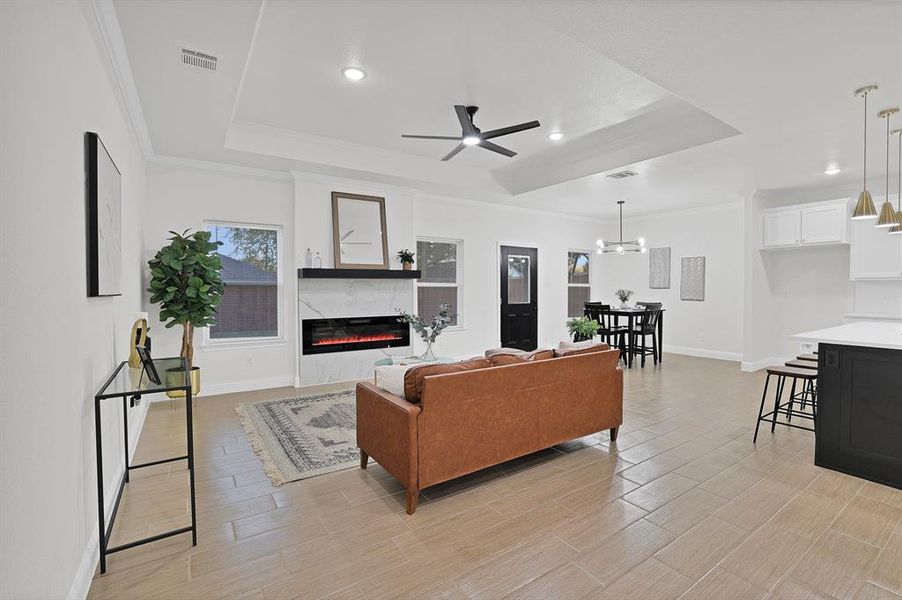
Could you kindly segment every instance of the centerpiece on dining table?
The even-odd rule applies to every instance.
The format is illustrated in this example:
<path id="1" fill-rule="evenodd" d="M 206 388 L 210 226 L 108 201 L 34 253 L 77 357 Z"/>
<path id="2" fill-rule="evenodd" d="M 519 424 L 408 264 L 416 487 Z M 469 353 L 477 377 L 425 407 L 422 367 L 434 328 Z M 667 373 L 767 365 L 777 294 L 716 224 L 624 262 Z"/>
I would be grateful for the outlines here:
<path id="1" fill-rule="evenodd" d="M 619 299 L 621 303 L 620 308 L 628 308 L 628 302 L 634 293 L 632 290 L 627 290 L 622 288 L 615 291 L 615 296 Z"/>

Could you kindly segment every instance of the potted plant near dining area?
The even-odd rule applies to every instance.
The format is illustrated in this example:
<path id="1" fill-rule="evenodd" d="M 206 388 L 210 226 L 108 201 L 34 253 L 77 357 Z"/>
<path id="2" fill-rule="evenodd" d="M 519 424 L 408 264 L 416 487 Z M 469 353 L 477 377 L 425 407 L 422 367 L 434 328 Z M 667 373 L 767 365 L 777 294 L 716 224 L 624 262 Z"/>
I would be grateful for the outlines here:
<path id="1" fill-rule="evenodd" d="M 595 337 L 599 328 L 599 322 L 584 316 L 568 319 L 566 323 L 568 330 L 572 337 L 574 342 L 589 341 Z"/>
<path id="2" fill-rule="evenodd" d="M 171 231 L 170 243 L 159 250 L 148 263 L 151 273 L 148 291 L 151 295 L 150 302 L 160 304 L 159 317 L 167 329 L 182 324 L 181 357 L 186 359 L 191 373 L 192 396 L 200 392 L 200 370 L 193 363 L 193 339 L 195 328 L 209 326 L 215 324 L 216 309 L 220 302 L 225 287 L 221 276 L 222 264 L 217 249 L 223 242 L 211 242 L 211 232 L 199 231 L 192 234 L 186 230 L 181 234 Z M 181 392 L 171 392 L 170 395 L 181 395 Z"/>

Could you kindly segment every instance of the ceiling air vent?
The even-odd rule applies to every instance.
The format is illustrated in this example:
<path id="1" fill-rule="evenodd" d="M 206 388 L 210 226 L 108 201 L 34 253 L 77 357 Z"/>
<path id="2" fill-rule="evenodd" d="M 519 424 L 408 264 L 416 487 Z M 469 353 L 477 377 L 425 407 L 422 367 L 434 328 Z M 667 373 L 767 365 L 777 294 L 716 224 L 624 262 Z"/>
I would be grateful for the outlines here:
<path id="1" fill-rule="evenodd" d="M 191 66 L 210 71 L 216 71 L 217 65 L 217 57 L 192 50 L 181 48 L 181 63 L 185 65 Z"/>
<path id="2" fill-rule="evenodd" d="M 622 179 L 635 176 L 638 174 L 636 172 L 629 170 L 624 170 L 617 172 L 608 174 L 607 177 L 615 179 Z"/>

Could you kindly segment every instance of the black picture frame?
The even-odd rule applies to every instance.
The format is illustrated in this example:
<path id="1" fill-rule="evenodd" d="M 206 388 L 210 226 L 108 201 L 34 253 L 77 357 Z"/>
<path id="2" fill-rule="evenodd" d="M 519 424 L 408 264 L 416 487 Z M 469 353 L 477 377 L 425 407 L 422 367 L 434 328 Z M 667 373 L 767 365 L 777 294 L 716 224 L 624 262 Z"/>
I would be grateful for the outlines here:
<path id="1" fill-rule="evenodd" d="M 121 247 L 122 243 L 121 224 L 121 173 L 98 135 L 93 132 L 84 132 L 85 156 L 87 292 L 88 297 L 121 296 Z"/>
<path id="2" fill-rule="evenodd" d="M 160 385 L 162 382 L 154 364 L 148 349 L 143 346 L 136 346 L 136 350 L 141 360 L 144 371 L 151 382 L 155 384 Z"/>

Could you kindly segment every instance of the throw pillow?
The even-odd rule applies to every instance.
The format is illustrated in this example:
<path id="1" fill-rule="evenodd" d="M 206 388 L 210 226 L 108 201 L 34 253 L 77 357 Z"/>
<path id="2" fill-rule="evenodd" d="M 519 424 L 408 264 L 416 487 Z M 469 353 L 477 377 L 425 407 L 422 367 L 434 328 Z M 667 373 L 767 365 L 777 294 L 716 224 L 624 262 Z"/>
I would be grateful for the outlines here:
<path id="1" fill-rule="evenodd" d="M 610 346 L 605 343 L 594 343 L 590 345 L 578 348 L 573 348 L 559 349 L 554 351 L 554 356 L 557 358 L 597 352 L 609 350 Z"/>
<path id="2" fill-rule="evenodd" d="M 514 348 L 509 348 L 503 347 L 501 348 L 489 349 L 485 351 L 484 357 L 489 358 L 497 354 L 516 355 L 521 355 L 526 354 L 526 351 Z"/>
<path id="3" fill-rule="evenodd" d="M 553 358 L 555 354 L 553 350 L 547 349 L 538 349 L 533 351 L 519 354 L 514 354 L 498 353 L 491 356 L 490 359 L 493 366 L 499 366 L 524 363 L 526 362 L 546 360 Z"/>
<path id="4" fill-rule="evenodd" d="M 562 350 L 581 349 L 591 347 L 598 343 L 593 340 L 588 340 L 584 341 L 578 342 L 565 341 L 561 341 L 558 348 Z"/>
<path id="5" fill-rule="evenodd" d="M 376 367 L 375 372 L 375 385 L 380 388 L 401 398 L 405 398 L 404 379 L 406 373 L 411 367 L 411 365 L 390 365 Z"/>
<path id="6" fill-rule="evenodd" d="M 425 377 L 433 375 L 455 373 L 484 368 L 492 366 L 491 361 L 481 357 L 477 357 L 455 363 L 430 363 L 412 366 L 405 374 L 404 381 L 405 398 L 408 402 L 416 403 L 421 400 Z"/>

